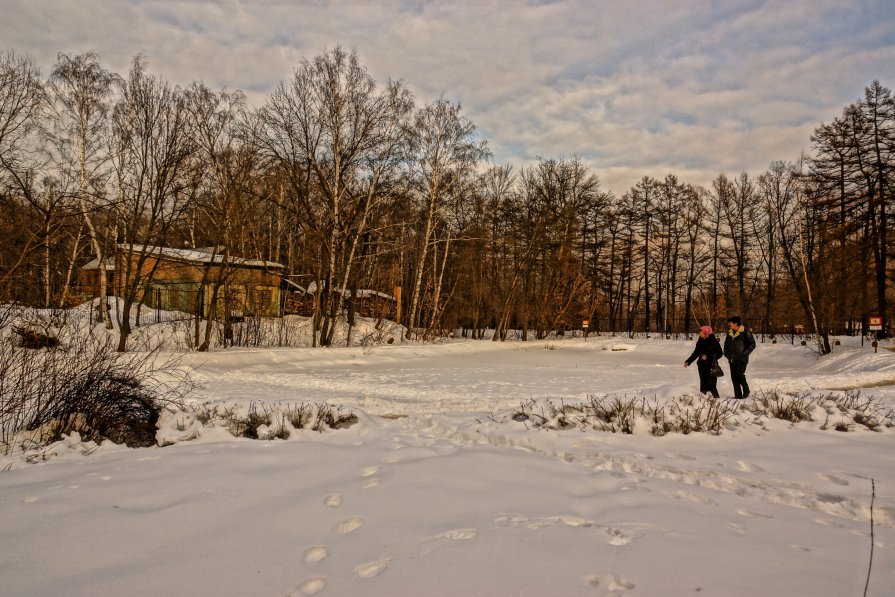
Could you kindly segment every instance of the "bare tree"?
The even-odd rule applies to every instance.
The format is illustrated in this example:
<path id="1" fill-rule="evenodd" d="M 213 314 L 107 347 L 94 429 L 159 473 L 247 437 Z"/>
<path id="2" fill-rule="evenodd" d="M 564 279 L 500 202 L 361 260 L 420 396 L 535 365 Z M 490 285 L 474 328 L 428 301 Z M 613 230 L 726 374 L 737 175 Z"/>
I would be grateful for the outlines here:
<path id="1" fill-rule="evenodd" d="M 139 304 L 155 274 L 157 247 L 165 244 L 171 231 L 194 199 L 198 187 L 196 162 L 192 159 L 196 148 L 186 99 L 181 91 L 145 72 L 143 60 L 138 56 L 133 62 L 120 102 L 116 105 L 113 116 L 113 148 L 118 186 L 119 233 L 122 241 L 116 265 L 117 289 L 122 304 L 117 317 L 120 331 L 118 350 L 124 352 L 131 329 L 131 308 Z"/>
<path id="2" fill-rule="evenodd" d="M 258 163 L 252 143 L 243 144 L 237 135 L 239 131 L 251 130 L 242 126 L 246 119 L 245 99 L 242 93 L 214 92 L 201 83 L 195 83 L 184 91 L 197 149 L 194 157 L 200 188 L 198 196 L 191 209 L 199 222 L 201 238 L 211 244 L 211 257 L 206 264 L 197 297 L 196 313 L 203 311 L 198 301 L 208 301 L 204 337 L 200 339 L 199 317 L 195 317 L 194 342 L 200 351 L 208 350 L 214 323 L 221 314 L 229 327 L 230 312 L 220 313 L 218 308 L 220 295 L 232 276 L 232 245 L 241 237 L 244 215 L 252 212 L 259 207 L 252 200 L 255 195 L 252 183 Z M 191 236 L 195 239 L 195 230 Z"/>
<path id="3" fill-rule="evenodd" d="M 821 279 L 815 247 L 819 245 L 816 233 L 818 226 L 817 209 L 812 197 L 818 190 L 812 187 L 809 179 L 799 176 L 799 183 L 791 192 L 775 193 L 770 196 L 770 215 L 775 223 L 775 228 L 778 235 L 782 262 L 790 283 L 795 291 L 804 316 L 811 323 L 820 354 L 830 353 L 830 343 L 827 329 L 819 317 L 819 311 L 816 293 L 812 289 L 812 282 Z"/>
<path id="4" fill-rule="evenodd" d="M 684 233 L 684 239 L 683 259 L 685 294 L 684 330 L 689 336 L 694 310 L 695 292 L 701 289 L 701 278 L 708 264 L 709 253 L 709 240 L 706 236 L 703 226 L 706 216 L 705 188 L 687 185 L 681 214 Z M 699 325 L 715 325 L 710 315 Z"/>
<path id="5" fill-rule="evenodd" d="M 470 189 L 473 179 L 474 166 L 488 155 L 485 143 L 475 138 L 476 126 L 462 114 L 462 106 L 442 98 L 418 111 L 415 118 L 412 136 L 413 166 L 413 183 L 421 208 L 421 221 L 419 229 L 417 257 L 414 269 L 413 283 L 406 335 L 410 336 L 420 317 L 419 313 L 424 269 L 435 229 L 447 199 L 463 200 Z M 449 238 L 445 248 L 445 258 L 449 249 Z M 436 292 L 440 291 L 440 283 L 435 283 Z"/>
<path id="6" fill-rule="evenodd" d="M 315 341 L 327 346 L 332 342 L 335 320 L 341 313 L 363 238 L 377 209 L 400 173 L 406 118 L 412 108 L 412 99 L 403 82 L 390 82 L 380 91 L 354 52 L 347 53 L 339 47 L 299 65 L 290 84 L 281 84 L 271 95 L 259 113 L 259 142 L 264 152 L 279 164 L 290 178 L 292 191 L 302 216 L 321 241 L 321 253 L 318 290 L 319 306 L 315 320 Z"/>
<path id="7" fill-rule="evenodd" d="M 651 310 L 650 276 L 654 269 L 650 267 L 654 240 L 653 232 L 656 225 L 655 204 L 658 192 L 657 187 L 659 183 L 654 178 L 644 177 L 629 191 L 629 200 L 632 210 L 633 223 L 637 226 L 637 231 L 640 235 L 640 241 L 642 248 L 643 277 L 641 286 L 644 298 L 644 331 L 648 335 L 650 330 Z"/>
<path id="8" fill-rule="evenodd" d="M 22 214 L 18 212 L 21 197 L 28 199 L 33 193 L 36 175 L 34 170 L 40 166 L 34 160 L 35 134 L 39 129 L 45 96 L 38 70 L 30 58 L 16 55 L 10 52 L 0 56 L 0 195 L 10 219 L 3 228 L 8 228 L 0 261 L 0 288 L 11 289 L 28 257 L 40 243 L 40 235 L 22 224 Z"/>
<path id="9" fill-rule="evenodd" d="M 59 54 L 49 82 L 52 122 L 50 137 L 56 166 L 63 172 L 71 171 L 70 178 L 77 184 L 75 194 L 99 266 L 100 298 L 100 318 L 108 329 L 113 328 L 106 301 L 107 289 L 105 239 L 101 237 L 92 217 L 105 199 L 106 168 L 110 160 L 108 145 L 110 99 L 113 92 L 113 86 L 121 78 L 102 67 L 96 54 L 87 53 L 72 57 L 66 54 Z"/>
<path id="10" fill-rule="evenodd" d="M 41 110 L 44 102 L 44 92 L 39 76 L 39 71 L 30 58 L 18 56 L 11 52 L 0 56 L 0 165 L 4 179 L 10 175 L 22 172 L 28 169 L 25 163 L 30 143 L 30 139 L 39 126 Z M 5 179 L 5 185 L 11 182 Z"/>
<path id="11" fill-rule="evenodd" d="M 758 178 L 758 186 L 763 208 L 757 219 L 756 237 L 765 271 L 765 290 L 762 332 L 773 333 L 771 322 L 777 295 L 779 260 L 779 240 L 778 222 L 775 216 L 777 208 L 793 202 L 792 195 L 798 192 L 799 174 L 794 165 L 786 162 L 778 161 L 771 163 L 769 170 Z"/>

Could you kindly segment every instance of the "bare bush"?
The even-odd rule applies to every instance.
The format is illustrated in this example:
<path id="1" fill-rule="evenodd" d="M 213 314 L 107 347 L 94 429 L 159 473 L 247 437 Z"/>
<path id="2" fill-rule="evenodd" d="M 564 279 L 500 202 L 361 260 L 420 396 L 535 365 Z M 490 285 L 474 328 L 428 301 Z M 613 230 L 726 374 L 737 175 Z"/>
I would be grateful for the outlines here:
<path id="1" fill-rule="evenodd" d="M 666 403 L 661 409 L 657 408 L 654 412 L 654 420 L 662 422 L 662 426 L 654 425 L 653 435 L 663 435 L 671 431 L 685 434 L 700 432 L 718 435 L 736 416 L 739 409 L 739 403 L 732 401 L 723 401 L 701 396 L 695 397 L 685 396 Z"/>
<path id="2" fill-rule="evenodd" d="M 258 429 L 262 426 L 269 426 L 271 423 L 271 414 L 263 404 L 260 412 L 258 411 L 254 402 L 250 406 L 249 413 L 240 421 L 242 430 L 241 436 L 253 439 L 259 439 Z"/>
<path id="3" fill-rule="evenodd" d="M 31 328 L 15 326 L 12 331 L 19 337 L 19 346 L 23 348 L 33 349 L 48 348 L 55 348 L 59 346 L 59 341 L 56 337 Z"/>
<path id="4" fill-rule="evenodd" d="M 825 430 L 831 428 L 830 417 L 838 413 L 840 420 L 832 424 L 833 429 L 844 432 L 851 431 L 859 426 L 876 431 L 895 426 L 895 411 L 885 406 L 879 398 L 865 395 L 858 390 L 847 390 L 843 392 L 830 392 L 823 394 L 814 394 L 788 395 L 775 390 L 768 390 L 757 394 L 747 407 L 749 411 L 758 416 L 766 416 L 791 422 L 814 421 L 816 414 L 825 412 L 825 420 L 820 429 Z"/>
<path id="5" fill-rule="evenodd" d="M 310 404 L 306 403 L 274 404 L 252 401 L 246 410 L 238 405 L 208 404 L 186 406 L 186 414 L 204 427 L 219 427 L 227 429 L 233 436 L 265 440 L 288 439 L 295 430 L 311 430 L 321 432 L 330 429 L 344 429 L 358 422 L 358 418 L 353 412 L 343 410 L 341 406 L 332 406 L 322 403 Z"/>
<path id="6" fill-rule="evenodd" d="M 581 410 L 594 429 L 629 434 L 634 433 L 635 420 L 637 416 L 645 412 L 645 402 L 641 399 L 639 406 L 636 398 L 618 397 L 599 397 L 591 396 L 588 403 L 583 404 Z"/>
<path id="7" fill-rule="evenodd" d="M 311 404 L 292 404 L 285 406 L 282 412 L 285 417 L 295 429 L 302 429 L 310 427 L 312 418 L 314 418 L 314 410 Z"/>
<path id="8" fill-rule="evenodd" d="M 341 406 L 333 407 L 323 404 L 317 404 L 316 407 L 317 414 L 314 423 L 311 428 L 317 431 L 322 431 L 328 428 L 333 429 L 338 429 L 347 428 L 355 424 L 358 420 L 356 415 L 350 412 L 343 412 Z"/>
<path id="9" fill-rule="evenodd" d="M 812 421 L 814 412 L 820 402 L 819 398 L 809 395 L 790 396 L 775 389 L 756 393 L 748 408 L 752 413 L 760 416 L 764 415 L 774 418 L 792 422 Z"/>
<path id="10" fill-rule="evenodd" d="M 165 404 L 178 404 L 193 387 L 190 377 L 179 368 L 177 359 L 162 359 L 157 351 L 145 353 L 118 353 L 111 336 L 87 334 L 63 323 L 55 332 L 59 345 L 53 349 L 26 349 L 8 340 L 0 342 L 0 449 L 6 453 L 24 445 L 44 445 L 76 431 L 86 440 L 95 441 L 106 439 L 132 446 L 154 445 L 159 412 Z"/>
<path id="11" fill-rule="evenodd" d="M 859 390 L 847 390 L 843 393 L 831 393 L 823 397 L 822 401 L 833 404 L 844 415 L 850 416 L 853 422 L 876 432 L 888 427 L 895 427 L 895 410 L 883 404 L 880 398 L 866 395 Z"/>
<path id="12" fill-rule="evenodd" d="M 697 432 L 719 434 L 737 414 L 739 404 L 698 397 L 683 396 L 661 403 L 657 398 L 649 399 L 642 397 L 614 396 L 590 396 L 586 402 L 569 404 L 562 402 L 558 405 L 549 400 L 544 403 L 533 400 L 521 403 L 519 408 L 513 411 L 510 418 L 518 422 L 524 422 L 537 428 L 560 429 L 577 428 L 616 433 L 633 434 L 638 421 L 648 423 L 651 435 L 662 436 L 672 432 L 686 434 Z"/>
<path id="13" fill-rule="evenodd" d="M 537 429 L 576 429 L 628 434 L 635 433 L 635 425 L 648 425 L 650 435 L 662 436 L 672 433 L 706 433 L 716 435 L 731 427 L 749 424 L 764 426 L 764 420 L 771 418 L 797 423 L 814 421 L 816 416 L 826 408 L 826 416 L 820 430 L 833 429 L 844 432 L 862 428 L 879 431 L 886 427 L 895 427 L 895 411 L 884 406 L 880 399 L 861 395 L 859 391 L 831 392 L 826 394 L 808 393 L 789 395 L 773 389 L 755 394 L 753 399 L 747 401 L 714 399 L 703 396 L 680 396 L 661 402 L 656 398 L 617 396 L 590 396 L 586 402 L 567 404 L 561 400 L 558 404 L 549 400 L 530 400 L 522 402 L 505 417 Z M 839 421 L 831 422 L 830 416 L 839 414 Z M 492 415 L 491 420 L 501 423 L 501 419 Z"/>

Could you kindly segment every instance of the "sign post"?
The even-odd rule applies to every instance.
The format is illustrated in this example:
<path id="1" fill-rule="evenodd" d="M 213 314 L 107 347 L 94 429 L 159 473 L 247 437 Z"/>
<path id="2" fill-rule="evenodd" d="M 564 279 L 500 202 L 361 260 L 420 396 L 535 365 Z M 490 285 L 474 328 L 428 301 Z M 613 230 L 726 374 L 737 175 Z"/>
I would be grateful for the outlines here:
<path id="1" fill-rule="evenodd" d="M 868 316 L 868 330 L 873 332 L 873 340 L 871 345 L 874 349 L 875 354 L 878 349 L 878 344 L 877 335 L 879 330 L 880 332 L 883 328 L 883 316 Z"/>
<path id="2" fill-rule="evenodd" d="M 582 322 L 582 326 L 585 342 L 586 340 L 588 335 L 589 325 L 589 319 L 583 319 Z"/>

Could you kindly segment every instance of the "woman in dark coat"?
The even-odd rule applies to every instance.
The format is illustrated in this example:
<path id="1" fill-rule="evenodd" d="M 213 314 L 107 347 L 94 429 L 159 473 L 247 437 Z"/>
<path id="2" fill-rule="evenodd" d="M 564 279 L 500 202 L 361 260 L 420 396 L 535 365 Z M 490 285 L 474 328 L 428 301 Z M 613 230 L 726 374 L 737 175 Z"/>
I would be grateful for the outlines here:
<path id="1" fill-rule="evenodd" d="M 710 393 L 715 399 L 719 397 L 717 386 L 717 378 L 710 374 L 711 366 L 724 354 L 721 345 L 710 326 L 703 326 L 700 330 L 699 337 L 693 352 L 683 365 L 686 369 L 693 361 L 697 361 L 700 383 L 700 393 Z"/>

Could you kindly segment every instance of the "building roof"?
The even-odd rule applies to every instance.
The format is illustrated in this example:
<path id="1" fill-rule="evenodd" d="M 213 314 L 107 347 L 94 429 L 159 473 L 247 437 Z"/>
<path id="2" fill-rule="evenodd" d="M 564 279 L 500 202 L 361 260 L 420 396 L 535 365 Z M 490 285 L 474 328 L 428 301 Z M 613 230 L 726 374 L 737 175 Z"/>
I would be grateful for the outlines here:
<path id="1" fill-rule="evenodd" d="M 300 292 L 302 294 L 306 294 L 308 289 L 284 277 L 283 282 L 285 283 L 289 290 L 294 291 Z"/>
<path id="2" fill-rule="evenodd" d="M 95 258 L 80 268 L 83 270 L 99 270 L 99 260 Z M 115 262 L 114 258 L 108 258 L 104 259 L 106 271 L 115 271 Z"/>
<path id="3" fill-rule="evenodd" d="M 118 248 L 126 251 L 131 250 L 137 253 L 145 252 L 152 255 L 174 261 L 203 264 L 224 263 L 224 255 L 219 252 L 215 254 L 202 249 L 180 249 L 165 247 L 137 245 L 119 244 Z M 239 257 L 230 256 L 228 265 L 249 268 L 284 269 L 283 265 L 275 262 L 247 259 Z M 222 249 L 218 247 L 218 252 Z"/>
<path id="4" fill-rule="evenodd" d="M 359 298 L 363 298 L 378 297 L 387 300 L 396 301 L 395 297 L 389 294 L 369 289 L 358 289 L 355 295 Z M 317 285 L 316 281 L 312 281 L 308 286 L 305 292 L 309 294 L 313 294 L 317 292 Z M 341 293 L 341 289 L 337 287 L 332 290 L 337 293 Z M 350 297 L 352 293 L 349 289 L 346 293 L 346 297 Z"/>

